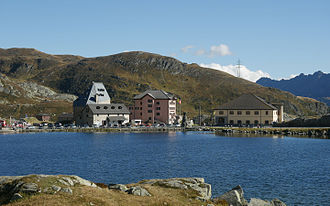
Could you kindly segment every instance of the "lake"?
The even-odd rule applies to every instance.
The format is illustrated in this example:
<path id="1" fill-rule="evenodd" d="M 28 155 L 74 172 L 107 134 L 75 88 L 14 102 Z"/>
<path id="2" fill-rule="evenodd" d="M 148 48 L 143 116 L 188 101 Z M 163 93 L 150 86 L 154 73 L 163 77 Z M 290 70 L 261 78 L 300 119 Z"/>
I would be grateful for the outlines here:
<path id="1" fill-rule="evenodd" d="M 213 196 L 220 195 L 239 184 L 244 188 L 246 200 L 252 197 L 268 199 L 278 198 L 290 205 L 330 205 L 330 140 L 324 139 L 295 138 L 289 137 L 282 138 L 260 137 L 225 137 L 206 132 L 135 133 L 71 133 L 59 132 L 57 133 L 32 133 L 0 135 L 0 176 L 11 176 L 31 174 L 74 174 L 95 182 L 110 183 L 121 183 L 125 184 L 139 181 L 143 179 L 181 177 L 204 177 L 206 182 L 211 184 Z"/>

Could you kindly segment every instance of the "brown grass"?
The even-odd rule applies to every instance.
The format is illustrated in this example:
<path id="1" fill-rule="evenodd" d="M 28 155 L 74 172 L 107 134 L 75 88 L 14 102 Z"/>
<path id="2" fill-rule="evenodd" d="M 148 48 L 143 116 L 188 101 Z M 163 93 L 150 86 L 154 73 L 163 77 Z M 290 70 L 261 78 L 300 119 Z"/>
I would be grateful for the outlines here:
<path id="1" fill-rule="evenodd" d="M 58 193 L 53 195 L 49 194 L 42 194 L 26 197 L 23 199 L 9 204 L 7 205 L 14 206 L 53 206 L 66 205 L 79 206 L 84 205 L 88 206 L 93 205 L 120 206 L 140 205 L 145 206 L 161 206 L 165 205 L 170 206 L 177 206 L 188 205 L 195 206 L 206 205 L 212 202 L 204 202 L 194 199 L 196 197 L 196 193 L 191 190 L 184 190 L 172 188 L 165 188 L 157 186 L 147 185 L 141 185 L 145 188 L 153 195 L 150 197 L 143 197 L 131 195 L 120 191 L 110 190 L 103 188 L 95 188 L 83 186 L 84 187 L 73 187 L 73 195 L 62 193 Z M 215 205 L 223 205 L 222 203 Z"/>

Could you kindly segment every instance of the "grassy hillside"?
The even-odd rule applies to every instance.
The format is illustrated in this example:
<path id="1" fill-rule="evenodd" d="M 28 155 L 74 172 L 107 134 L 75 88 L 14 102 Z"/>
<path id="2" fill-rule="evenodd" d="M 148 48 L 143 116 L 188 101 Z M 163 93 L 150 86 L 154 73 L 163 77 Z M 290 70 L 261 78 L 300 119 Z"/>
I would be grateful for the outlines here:
<path id="1" fill-rule="evenodd" d="M 123 102 L 126 104 L 131 104 L 133 96 L 150 88 L 155 89 L 162 89 L 172 93 L 182 100 L 182 111 L 188 112 L 188 115 L 193 116 L 197 114 L 197 110 L 200 104 L 203 112 L 207 113 L 211 112 L 213 108 L 245 93 L 253 93 L 265 99 L 270 102 L 280 102 L 284 103 L 286 112 L 291 114 L 306 115 L 322 114 L 327 112 L 327 108 L 325 104 L 308 99 L 304 99 L 298 98 L 290 93 L 281 91 L 277 89 L 264 87 L 240 78 L 237 78 L 227 73 L 215 70 L 201 67 L 196 64 L 189 64 L 183 63 L 173 58 L 163 56 L 144 52 L 128 52 L 104 57 L 88 58 L 78 57 L 67 55 L 49 55 L 33 49 L 10 49 L 6 50 L 0 50 L 0 72 L 14 78 L 20 79 L 31 80 L 47 86 L 61 92 L 77 95 L 81 95 L 87 91 L 93 81 L 100 81 L 104 83 L 111 97 L 114 102 Z"/>

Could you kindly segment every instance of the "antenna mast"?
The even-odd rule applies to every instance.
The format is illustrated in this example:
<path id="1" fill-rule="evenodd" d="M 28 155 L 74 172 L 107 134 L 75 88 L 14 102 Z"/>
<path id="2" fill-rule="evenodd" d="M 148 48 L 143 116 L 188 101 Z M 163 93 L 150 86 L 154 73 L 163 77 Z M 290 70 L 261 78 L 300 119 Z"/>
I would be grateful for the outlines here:
<path id="1" fill-rule="evenodd" d="M 240 78 L 240 73 L 241 63 L 240 59 L 238 59 L 237 68 L 237 77 Z"/>

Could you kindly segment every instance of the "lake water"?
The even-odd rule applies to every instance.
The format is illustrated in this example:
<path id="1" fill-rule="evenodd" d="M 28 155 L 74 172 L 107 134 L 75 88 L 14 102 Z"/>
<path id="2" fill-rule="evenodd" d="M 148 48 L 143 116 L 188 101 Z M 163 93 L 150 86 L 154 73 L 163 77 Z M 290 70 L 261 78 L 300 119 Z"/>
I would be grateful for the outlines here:
<path id="1" fill-rule="evenodd" d="M 112 183 L 130 183 L 139 181 L 143 179 L 179 177 L 204 177 L 206 182 L 212 184 L 212 193 L 214 197 L 229 190 L 239 184 L 244 188 L 246 200 L 252 197 L 267 199 L 279 198 L 289 205 L 330 205 L 330 140 L 321 139 L 254 137 L 223 137 L 211 133 L 195 132 L 173 132 L 171 133 L 40 133 L 0 135 L 0 176 L 11 175 L 24 175 L 33 173 L 52 174 L 74 174 L 95 182 Z"/>

